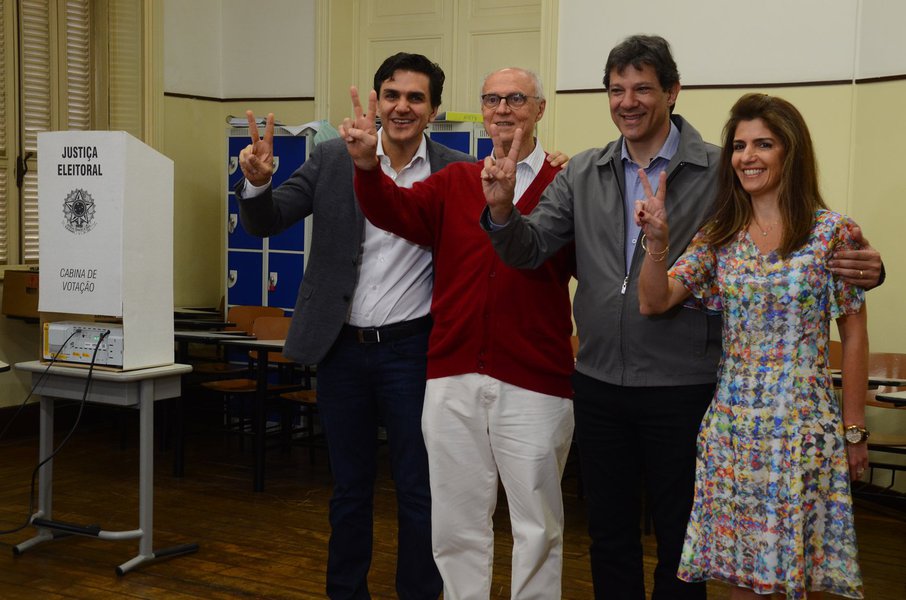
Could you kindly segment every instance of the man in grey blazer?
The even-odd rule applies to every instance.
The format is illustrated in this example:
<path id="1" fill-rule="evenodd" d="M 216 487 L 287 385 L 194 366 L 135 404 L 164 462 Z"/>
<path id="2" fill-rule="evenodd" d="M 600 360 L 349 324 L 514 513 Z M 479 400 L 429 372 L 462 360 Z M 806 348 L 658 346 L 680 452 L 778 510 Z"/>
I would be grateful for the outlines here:
<path id="1" fill-rule="evenodd" d="M 385 426 L 398 506 L 398 548 L 396 588 L 399 599 L 437 599 L 443 586 L 432 556 L 428 467 L 421 427 L 433 276 L 431 251 L 375 227 L 364 219 L 353 192 L 353 164 L 341 138 L 319 144 L 305 163 L 281 186 L 271 190 L 273 115 L 268 116 L 264 137 L 260 140 L 252 113 L 248 113 L 252 144 L 240 154 L 240 166 L 246 178 L 236 188 L 243 227 L 256 236 L 276 235 L 306 216 L 313 215 L 311 249 L 285 347 L 285 355 L 302 364 L 318 364 L 318 401 L 335 483 L 329 511 L 331 527 L 327 572 L 327 595 L 334 599 L 369 598 L 367 579 L 372 553 L 373 509 L 378 424 Z M 378 150 L 383 170 L 401 186 L 408 187 L 452 162 L 475 160 L 469 156 L 432 142 L 423 132 L 438 111 L 445 76 L 441 68 L 422 55 L 399 53 L 386 59 L 374 76 L 382 125 Z"/>

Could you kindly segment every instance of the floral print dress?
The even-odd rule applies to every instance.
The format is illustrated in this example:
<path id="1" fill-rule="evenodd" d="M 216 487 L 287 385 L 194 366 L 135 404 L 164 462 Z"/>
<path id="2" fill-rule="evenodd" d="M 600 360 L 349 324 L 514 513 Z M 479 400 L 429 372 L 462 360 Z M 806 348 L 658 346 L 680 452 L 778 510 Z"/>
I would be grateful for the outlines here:
<path id="1" fill-rule="evenodd" d="M 850 598 L 862 598 L 844 439 L 839 406 L 826 365 L 830 319 L 858 312 L 864 301 L 864 292 L 833 277 L 826 264 L 835 247 L 854 248 L 847 218 L 826 210 L 818 211 L 807 243 L 785 259 L 774 252 L 762 255 L 747 232 L 741 232 L 735 241 L 717 250 L 704 243 L 700 232 L 670 272 L 706 308 L 723 312 L 723 354 L 715 396 L 703 420 L 699 435 L 695 497 L 678 574 L 683 581 L 721 580 L 762 593 L 785 593 L 789 599 L 804 598 L 808 591 L 826 591 Z"/>

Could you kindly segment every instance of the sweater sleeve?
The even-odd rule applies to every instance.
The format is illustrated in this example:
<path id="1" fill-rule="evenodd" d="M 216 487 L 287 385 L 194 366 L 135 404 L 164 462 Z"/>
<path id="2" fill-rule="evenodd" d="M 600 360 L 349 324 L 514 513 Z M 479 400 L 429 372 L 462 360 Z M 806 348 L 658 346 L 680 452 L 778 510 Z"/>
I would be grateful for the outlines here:
<path id="1" fill-rule="evenodd" d="M 434 174 L 424 181 L 417 183 L 411 188 L 400 188 L 379 168 L 367 171 L 355 168 L 354 189 L 361 209 L 366 218 L 377 227 L 393 233 L 417 244 L 427 246 L 434 246 L 442 208 L 443 198 L 439 192 L 442 188 L 443 171 Z"/>

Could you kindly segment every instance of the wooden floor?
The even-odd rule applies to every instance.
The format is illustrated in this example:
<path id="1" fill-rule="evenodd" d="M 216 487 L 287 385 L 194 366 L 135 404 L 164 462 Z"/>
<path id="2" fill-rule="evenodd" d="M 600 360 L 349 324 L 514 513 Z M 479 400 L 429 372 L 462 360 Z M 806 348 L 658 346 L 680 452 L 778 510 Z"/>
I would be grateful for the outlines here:
<path id="1" fill-rule="evenodd" d="M 286 456 L 276 450 L 269 453 L 266 491 L 251 493 L 250 451 L 240 451 L 234 440 L 227 444 L 221 434 L 208 428 L 189 435 L 185 476 L 179 480 L 171 476 L 172 452 L 159 450 L 155 454 L 155 549 L 190 542 L 200 543 L 200 552 L 146 566 L 119 578 L 113 568 L 137 553 L 137 542 L 70 537 L 41 545 L 15 557 L 11 547 L 33 535 L 30 529 L 0 537 L 0 598 L 6 600 L 80 598 L 206 599 L 258 598 L 277 599 L 322 598 L 328 529 L 327 508 L 331 482 L 323 452 L 315 466 L 309 465 L 307 449 L 296 447 Z M 96 523 L 108 530 L 137 528 L 137 423 L 131 413 L 114 420 L 109 410 L 95 409 L 54 463 L 54 519 L 77 523 Z M 857 525 L 866 596 L 869 600 L 903 600 L 906 596 L 906 521 L 901 517 L 858 506 Z M 0 530 L 14 527 L 26 520 L 29 479 L 37 454 L 37 437 L 29 435 L 0 441 Z M 585 531 L 584 504 L 578 496 L 574 466 L 570 466 L 563 483 L 567 514 L 563 598 L 582 599 L 592 598 Z M 369 587 L 374 598 L 392 598 L 395 554 L 394 493 L 384 460 L 376 502 L 375 549 Z M 497 530 L 493 598 L 509 598 L 509 548 L 511 544 L 504 501 L 495 516 Z M 645 536 L 645 559 L 649 590 L 654 561 L 654 537 Z M 56 431 L 62 435 L 72 423 L 73 410 L 58 408 Z M 713 600 L 728 598 L 727 588 L 711 583 L 708 596 Z"/>

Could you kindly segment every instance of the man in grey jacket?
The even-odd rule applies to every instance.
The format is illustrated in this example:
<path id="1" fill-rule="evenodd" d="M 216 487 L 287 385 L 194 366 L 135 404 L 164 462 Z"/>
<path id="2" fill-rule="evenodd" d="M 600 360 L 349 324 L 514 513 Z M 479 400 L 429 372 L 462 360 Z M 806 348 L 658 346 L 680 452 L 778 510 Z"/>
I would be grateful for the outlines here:
<path id="1" fill-rule="evenodd" d="M 701 418 L 712 397 L 720 354 L 721 316 L 680 306 L 658 317 L 643 317 L 639 311 L 637 280 L 644 256 L 633 214 L 635 200 L 643 197 L 639 169 L 654 183 L 666 171 L 668 186 L 666 205 L 671 221 L 671 245 L 666 259 L 671 263 L 680 256 L 712 207 L 717 184 L 719 148 L 705 142 L 691 124 L 672 112 L 680 89 L 679 74 L 667 41 L 657 36 L 631 36 L 612 50 L 606 64 L 604 81 L 613 120 L 623 136 L 605 147 L 578 154 L 546 190 L 537 208 L 526 218 L 513 208 L 506 192 L 506 160 L 485 167 L 488 208 L 481 220 L 499 254 L 509 265 L 534 268 L 568 241 L 576 240 L 578 285 L 573 305 L 580 343 L 574 378 L 576 433 L 587 500 L 591 566 L 596 598 L 645 599 L 640 526 L 642 485 L 657 537 L 658 562 L 654 576 L 653 600 L 704 599 L 705 585 L 680 582 L 676 573 L 693 496 L 696 438 Z M 882 265 L 878 253 L 869 248 L 849 255 L 840 274 L 862 276 L 850 280 L 857 285 L 876 284 Z"/>
<path id="2" fill-rule="evenodd" d="M 240 154 L 240 165 L 246 178 L 236 188 L 244 228 L 258 236 L 273 235 L 313 214 L 311 249 L 285 347 L 285 355 L 301 364 L 318 364 L 318 404 L 327 440 L 335 485 L 330 504 L 331 531 L 327 569 L 327 595 L 334 599 L 368 599 L 367 577 L 372 553 L 374 483 L 376 475 L 376 431 L 380 422 L 386 429 L 398 506 L 398 547 L 396 588 L 399 599 L 437 599 L 443 586 L 432 556 L 428 467 L 421 427 L 433 276 L 431 251 L 375 227 L 364 218 L 353 193 L 353 164 L 341 138 L 319 144 L 305 163 L 281 187 L 271 190 L 273 115 L 269 115 L 263 140 L 259 138 L 253 115 L 248 114 L 252 144 Z M 374 82 L 382 124 L 378 148 L 382 169 L 400 185 L 407 188 L 450 163 L 475 159 L 428 140 L 423 131 L 438 112 L 445 75 L 438 65 L 421 55 L 402 53 L 389 57 L 376 71 Z"/>

